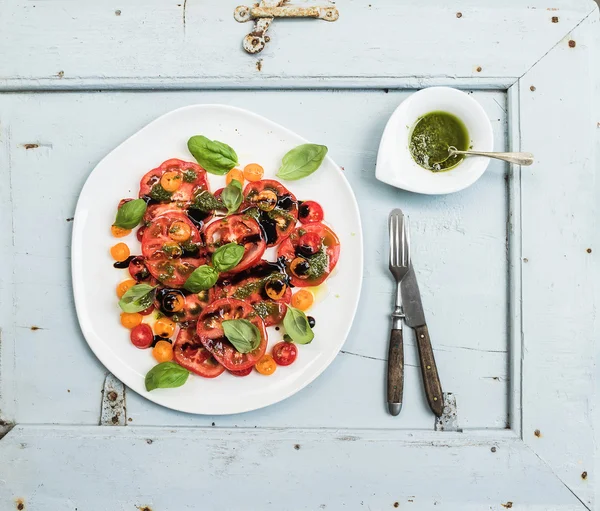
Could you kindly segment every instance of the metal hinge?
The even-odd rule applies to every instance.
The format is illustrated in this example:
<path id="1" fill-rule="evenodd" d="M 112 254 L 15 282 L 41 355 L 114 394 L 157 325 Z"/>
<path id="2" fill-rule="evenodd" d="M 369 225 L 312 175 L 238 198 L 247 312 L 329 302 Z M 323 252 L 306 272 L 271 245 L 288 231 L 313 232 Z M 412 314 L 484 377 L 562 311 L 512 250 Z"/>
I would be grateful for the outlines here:
<path id="1" fill-rule="evenodd" d="M 125 426 L 127 422 L 125 400 L 125 386 L 113 375 L 110 372 L 106 377 L 102 394 L 100 425 L 105 426 Z"/>
<path id="2" fill-rule="evenodd" d="M 331 22 L 336 21 L 339 17 L 339 10 L 334 6 L 321 6 L 299 7 L 284 5 L 287 0 L 263 0 L 260 4 L 253 6 L 238 6 L 234 12 L 234 18 L 241 23 L 255 20 L 256 22 L 254 30 L 244 38 L 243 45 L 244 49 L 249 53 L 254 54 L 263 50 L 266 44 L 271 39 L 265 34 L 274 18 L 309 18 L 320 19 Z"/>
<path id="3" fill-rule="evenodd" d="M 458 425 L 457 410 L 456 397 L 451 393 L 443 393 L 444 403 L 443 413 L 441 417 L 436 417 L 434 427 L 435 431 L 447 431 L 462 432 L 462 429 Z"/>

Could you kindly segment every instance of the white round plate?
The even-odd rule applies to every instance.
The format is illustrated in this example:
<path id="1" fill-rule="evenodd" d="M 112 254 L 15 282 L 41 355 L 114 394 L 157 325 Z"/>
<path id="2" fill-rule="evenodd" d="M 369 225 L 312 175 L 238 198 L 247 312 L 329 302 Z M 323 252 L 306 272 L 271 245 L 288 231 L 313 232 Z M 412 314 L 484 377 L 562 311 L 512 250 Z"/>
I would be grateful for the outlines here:
<path id="1" fill-rule="evenodd" d="M 433 172 L 420 166 L 413 160 L 409 148 L 409 140 L 412 129 L 420 117 L 434 111 L 444 111 L 452 114 L 462 120 L 468 131 L 472 149 L 478 151 L 493 151 L 493 134 L 491 122 L 481 105 L 469 95 L 457 89 L 446 87 L 430 87 L 416 92 L 401 103 L 391 116 L 384 131 L 378 152 L 376 171 L 376 179 L 399 188 L 422 194 L 448 194 L 464 189 L 476 182 L 485 171 L 489 163 L 489 158 L 473 156 L 466 157 L 454 168 L 441 172 Z"/>
<path id="2" fill-rule="evenodd" d="M 150 350 L 139 350 L 129 342 L 129 332 L 120 325 L 118 301 L 114 287 L 127 276 L 126 270 L 115 270 L 108 249 L 117 242 L 110 233 L 119 199 L 126 197 L 137 197 L 140 180 L 144 173 L 170 158 L 195 161 L 186 148 L 189 137 L 198 134 L 227 143 L 237 151 L 241 168 L 251 162 L 259 162 L 265 169 L 265 178 L 274 178 L 284 153 L 307 140 L 285 128 L 249 111 L 222 105 L 193 105 L 173 111 L 153 121 L 107 155 L 91 172 L 79 197 L 73 227 L 72 250 L 72 269 L 75 304 L 81 328 L 90 347 L 106 368 L 129 387 L 148 399 L 169 408 L 197 414 L 228 414 L 244 412 L 267 406 L 289 397 L 310 383 L 326 369 L 340 350 L 349 332 L 357 306 L 362 282 L 363 250 L 359 211 L 353 191 L 338 165 L 328 156 L 314 174 L 298 181 L 283 182 L 299 200 L 316 200 L 323 206 L 326 221 L 334 230 L 341 240 L 341 254 L 336 269 L 317 294 L 316 302 L 309 312 L 316 320 L 315 337 L 311 344 L 298 346 L 298 358 L 292 366 L 278 368 L 274 375 L 266 377 L 254 372 L 242 379 L 225 373 L 215 379 L 207 379 L 191 374 L 184 386 L 173 389 L 157 389 L 147 393 L 144 386 L 145 374 L 155 363 Z M 124 239 L 134 255 L 141 253 L 135 231 Z M 212 191 L 225 186 L 225 177 L 208 174 Z M 282 332 L 269 327 L 269 348 L 282 339 Z"/>

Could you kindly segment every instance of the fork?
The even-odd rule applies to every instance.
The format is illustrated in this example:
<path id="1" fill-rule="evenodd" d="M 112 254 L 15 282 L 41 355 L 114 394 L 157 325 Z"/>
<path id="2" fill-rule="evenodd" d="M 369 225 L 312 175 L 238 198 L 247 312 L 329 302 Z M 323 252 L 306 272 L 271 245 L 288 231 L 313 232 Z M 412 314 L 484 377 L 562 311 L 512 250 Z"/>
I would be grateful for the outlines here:
<path id="1" fill-rule="evenodd" d="M 408 226 L 408 220 L 399 209 L 395 209 L 390 212 L 389 221 L 390 253 L 389 268 L 396 282 L 396 296 L 394 310 L 391 315 L 392 321 L 388 358 L 387 391 L 387 400 L 389 413 L 395 417 L 401 412 L 404 380 L 404 361 L 402 327 L 402 321 L 403 317 L 400 284 L 410 267 L 410 244 Z"/>

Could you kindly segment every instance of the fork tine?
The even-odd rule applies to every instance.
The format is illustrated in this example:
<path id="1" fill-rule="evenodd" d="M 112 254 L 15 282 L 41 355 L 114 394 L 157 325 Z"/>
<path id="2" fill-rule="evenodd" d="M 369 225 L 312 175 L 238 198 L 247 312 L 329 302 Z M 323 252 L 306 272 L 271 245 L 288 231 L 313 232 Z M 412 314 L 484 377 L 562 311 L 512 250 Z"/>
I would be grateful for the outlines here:
<path id="1" fill-rule="evenodd" d="M 400 260 L 398 264 L 400 266 L 405 266 L 406 239 L 405 238 L 406 234 L 405 229 L 405 225 L 404 216 L 402 219 L 400 233 L 400 240 L 401 244 L 400 251 Z"/>
<path id="2" fill-rule="evenodd" d="M 389 220 L 389 241 L 390 245 L 389 264 L 391 266 L 393 266 L 394 250 L 394 246 L 393 225 L 393 215 L 390 215 Z"/>
<path id="3" fill-rule="evenodd" d="M 406 217 L 405 223 L 406 237 L 406 262 L 405 266 L 410 266 L 411 261 L 410 250 L 410 228 L 409 217 Z"/>

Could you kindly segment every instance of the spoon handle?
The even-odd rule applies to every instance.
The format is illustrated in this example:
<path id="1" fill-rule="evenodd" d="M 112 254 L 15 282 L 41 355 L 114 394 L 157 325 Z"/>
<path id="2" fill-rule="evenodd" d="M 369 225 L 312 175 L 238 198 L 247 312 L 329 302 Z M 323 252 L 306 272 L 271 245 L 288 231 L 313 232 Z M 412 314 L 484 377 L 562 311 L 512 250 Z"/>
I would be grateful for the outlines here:
<path id="1" fill-rule="evenodd" d="M 456 154 L 483 156 L 501 160 L 523 166 L 528 166 L 533 164 L 534 158 L 532 153 L 524 152 L 491 152 L 469 151 L 457 151 L 451 151 Z"/>

